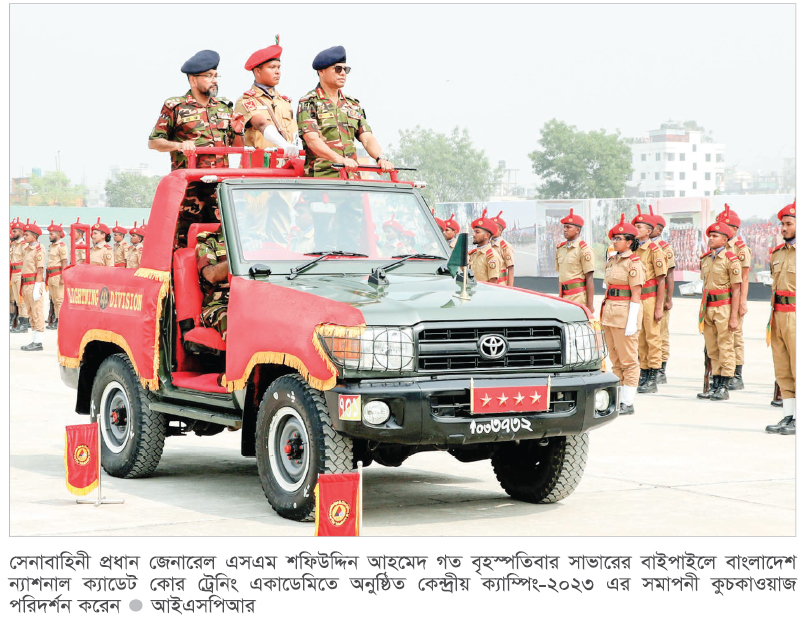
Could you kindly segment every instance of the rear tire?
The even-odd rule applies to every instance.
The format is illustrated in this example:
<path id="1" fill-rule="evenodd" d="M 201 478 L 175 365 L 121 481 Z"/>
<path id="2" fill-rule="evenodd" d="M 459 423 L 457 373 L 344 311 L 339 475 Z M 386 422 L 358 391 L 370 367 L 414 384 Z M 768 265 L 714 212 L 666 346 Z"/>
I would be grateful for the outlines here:
<path id="1" fill-rule="evenodd" d="M 353 463 L 352 440 L 339 434 L 333 429 L 322 392 L 311 387 L 298 375 L 285 375 L 274 381 L 264 394 L 258 413 L 256 429 L 256 451 L 258 470 L 264 492 L 273 509 L 281 516 L 295 521 L 313 521 L 315 517 L 315 489 L 319 473 L 338 473 L 351 472 Z"/>
<path id="2" fill-rule="evenodd" d="M 528 440 L 517 443 L 511 442 L 501 446 L 491 459 L 494 472 L 503 489 L 514 499 L 535 503 L 552 503 L 562 500 L 573 492 L 581 480 L 588 456 L 589 438 L 587 433 L 551 438 L 546 446 L 540 446 L 540 440 Z"/>
<path id="3" fill-rule="evenodd" d="M 101 439 L 101 459 L 104 470 L 112 476 L 120 478 L 139 478 L 148 476 L 154 472 L 158 465 L 163 451 L 167 428 L 167 422 L 163 415 L 150 409 L 151 394 L 142 387 L 126 354 L 115 354 L 102 362 L 94 378 L 91 397 L 92 408 L 97 417 Z"/>

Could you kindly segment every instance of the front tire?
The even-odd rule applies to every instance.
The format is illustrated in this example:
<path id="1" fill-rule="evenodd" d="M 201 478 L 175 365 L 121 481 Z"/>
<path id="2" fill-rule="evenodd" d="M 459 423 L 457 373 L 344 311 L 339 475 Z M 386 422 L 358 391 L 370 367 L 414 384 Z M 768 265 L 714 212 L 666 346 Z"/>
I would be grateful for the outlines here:
<path id="1" fill-rule="evenodd" d="M 126 354 L 116 354 L 103 361 L 95 375 L 91 397 L 92 408 L 97 420 L 101 437 L 101 459 L 104 470 L 112 476 L 120 478 L 139 478 L 151 475 L 158 466 L 163 451 L 167 428 L 167 422 L 163 415 L 150 409 L 151 395 L 142 387 Z"/>
<path id="2" fill-rule="evenodd" d="M 314 491 L 319 473 L 343 473 L 352 471 L 353 452 L 351 439 L 340 435 L 333 429 L 322 393 L 311 387 L 298 375 L 285 375 L 274 381 L 264 394 L 258 413 L 256 429 L 256 450 L 258 470 L 264 492 L 272 507 L 280 516 L 297 521 L 314 521 L 315 500 Z"/>
<path id="3" fill-rule="evenodd" d="M 541 440 L 532 440 L 506 443 L 492 457 L 492 466 L 500 485 L 512 498 L 527 502 L 544 504 L 558 502 L 571 494 L 580 482 L 584 471 L 588 455 L 589 439 L 587 432 L 576 435 L 572 435 L 549 439 L 548 444 L 541 446 Z"/>

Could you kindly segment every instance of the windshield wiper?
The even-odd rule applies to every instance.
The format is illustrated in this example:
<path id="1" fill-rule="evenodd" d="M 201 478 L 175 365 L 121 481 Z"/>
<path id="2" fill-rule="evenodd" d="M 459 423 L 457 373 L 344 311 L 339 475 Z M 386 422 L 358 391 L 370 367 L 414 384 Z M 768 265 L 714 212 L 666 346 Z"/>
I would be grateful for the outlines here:
<path id="1" fill-rule="evenodd" d="M 401 258 L 384 266 L 379 267 L 380 270 L 387 271 L 400 265 L 410 259 L 427 259 L 442 260 L 447 259 L 442 256 L 427 254 L 415 253 L 417 254 L 407 254 L 392 256 L 394 258 Z"/>
<path id="2" fill-rule="evenodd" d="M 323 252 L 319 251 L 308 252 L 307 255 L 318 255 L 318 257 L 297 267 L 292 268 L 287 278 L 291 280 L 296 278 L 300 274 L 306 271 L 320 261 L 329 256 L 369 257 L 365 254 L 339 251 L 327 251 Z"/>

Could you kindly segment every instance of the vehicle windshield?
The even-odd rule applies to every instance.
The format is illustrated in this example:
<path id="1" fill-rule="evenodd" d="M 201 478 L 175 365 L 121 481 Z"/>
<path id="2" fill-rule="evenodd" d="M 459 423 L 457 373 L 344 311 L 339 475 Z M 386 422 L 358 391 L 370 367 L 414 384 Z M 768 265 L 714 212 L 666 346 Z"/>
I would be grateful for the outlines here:
<path id="1" fill-rule="evenodd" d="M 449 258 L 448 248 L 430 213 L 413 194 L 364 187 L 300 188 L 287 189 L 275 187 L 233 186 L 230 191 L 230 212 L 234 212 L 236 227 L 234 236 L 239 244 L 241 259 L 248 263 L 282 264 L 281 271 L 312 260 L 318 254 L 334 251 L 362 254 L 368 257 L 342 256 L 328 256 L 325 261 L 336 260 L 343 262 L 377 260 L 388 262 L 395 256 L 414 254 L 427 254 Z"/>

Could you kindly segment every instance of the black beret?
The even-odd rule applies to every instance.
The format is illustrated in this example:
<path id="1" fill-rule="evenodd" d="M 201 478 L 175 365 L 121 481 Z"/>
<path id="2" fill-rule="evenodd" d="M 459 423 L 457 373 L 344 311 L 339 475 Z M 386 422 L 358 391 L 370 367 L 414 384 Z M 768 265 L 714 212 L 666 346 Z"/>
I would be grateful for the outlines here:
<path id="1" fill-rule="evenodd" d="M 322 70 L 335 64 L 341 62 L 346 62 L 346 54 L 344 46 L 335 46 L 322 51 L 316 55 L 313 61 L 312 66 L 314 70 Z"/>
<path id="2" fill-rule="evenodd" d="M 220 56 L 217 52 L 210 50 L 203 50 L 198 52 L 184 63 L 181 68 L 181 71 L 186 74 L 198 74 L 203 73 L 211 69 L 217 69 L 220 60 Z"/>

